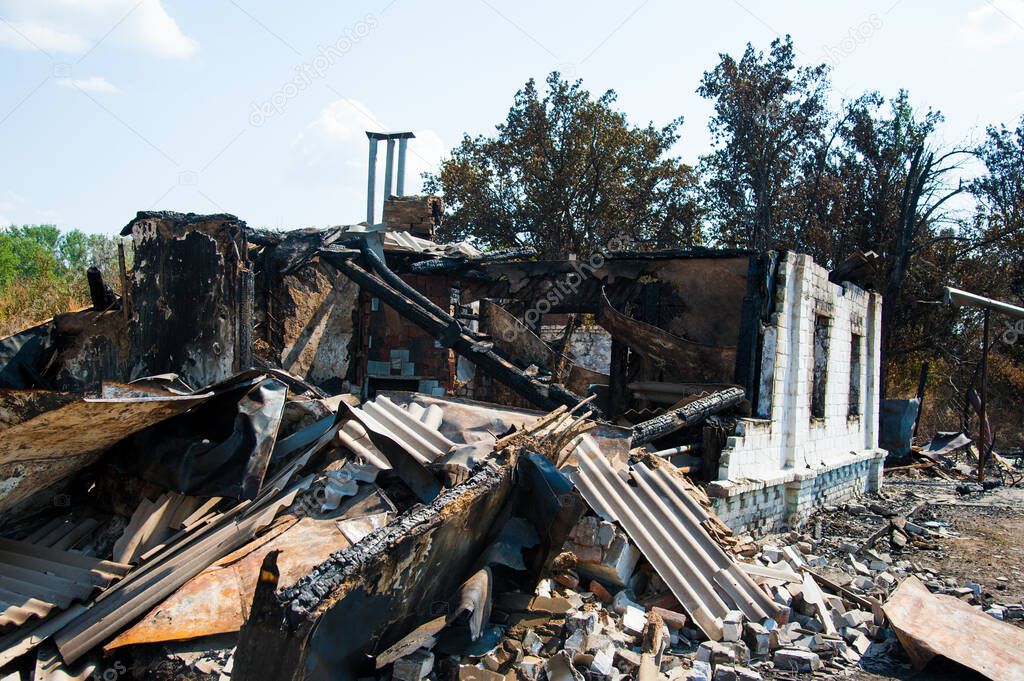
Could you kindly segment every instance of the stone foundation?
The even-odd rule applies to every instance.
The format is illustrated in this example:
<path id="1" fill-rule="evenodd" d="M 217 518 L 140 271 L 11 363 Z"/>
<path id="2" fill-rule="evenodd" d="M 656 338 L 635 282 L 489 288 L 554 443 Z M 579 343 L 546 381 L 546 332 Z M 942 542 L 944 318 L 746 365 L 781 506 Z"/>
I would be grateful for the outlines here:
<path id="1" fill-rule="evenodd" d="M 812 471 L 783 471 L 773 478 L 737 481 L 716 481 L 708 487 L 714 512 L 736 533 L 761 534 L 798 528 L 815 508 L 846 502 L 864 493 L 877 491 L 880 485 L 885 451 L 875 450 L 852 455 L 845 459 Z"/>

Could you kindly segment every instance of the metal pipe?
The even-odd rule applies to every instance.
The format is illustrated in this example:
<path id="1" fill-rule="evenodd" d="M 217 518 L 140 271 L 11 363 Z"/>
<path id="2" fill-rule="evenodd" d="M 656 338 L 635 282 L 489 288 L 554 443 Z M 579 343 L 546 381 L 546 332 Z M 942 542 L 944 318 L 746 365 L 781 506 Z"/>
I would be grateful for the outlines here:
<path id="1" fill-rule="evenodd" d="M 988 298 L 950 287 L 946 287 L 945 302 L 950 305 L 977 307 L 1000 312 L 1018 318 L 1024 318 L 1024 308 L 1016 306 L 1000 301 Z"/>
<path id="2" fill-rule="evenodd" d="M 367 197 L 367 208 L 366 221 L 368 227 L 372 227 L 374 223 L 375 203 L 375 183 L 377 156 L 377 147 L 378 139 L 371 133 L 367 133 L 369 140 L 368 176 Z"/>
<path id="3" fill-rule="evenodd" d="M 408 138 L 402 136 L 399 140 L 399 148 L 397 168 L 397 179 L 396 196 L 405 196 L 405 166 Z"/>
<path id="4" fill-rule="evenodd" d="M 990 308 L 985 308 L 984 313 L 983 336 L 980 385 L 980 398 L 981 402 L 979 430 L 980 434 L 979 443 L 978 483 L 984 482 L 984 472 L 987 455 L 989 434 L 987 420 L 987 360 L 989 348 L 990 314 Z"/>
<path id="5" fill-rule="evenodd" d="M 384 188 L 383 197 L 384 201 L 388 200 L 392 194 L 393 168 L 394 157 L 395 139 L 388 137 L 387 142 Z"/>

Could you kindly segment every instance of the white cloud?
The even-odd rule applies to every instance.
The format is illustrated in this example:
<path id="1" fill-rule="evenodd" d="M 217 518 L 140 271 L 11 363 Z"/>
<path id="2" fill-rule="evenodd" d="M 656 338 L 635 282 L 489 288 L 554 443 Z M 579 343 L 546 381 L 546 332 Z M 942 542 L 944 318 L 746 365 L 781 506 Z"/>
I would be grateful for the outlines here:
<path id="1" fill-rule="evenodd" d="M 386 125 L 367 107 L 357 100 L 345 98 L 333 102 L 321 110 L 315 119 L 309 123 L 297 137 L 293 145 L 294 156 L 292 174 L 304 180 L 318 180 L 331 184 L 341 183 L 354 190 L 365 191 L 368 145 L 365 131 L 390 131 L 395 129 Z M 448 150 L 440 136 L 434 130 L 414 130 L 415 138 L 408 142 L 406 162 L 406 194 L 412 194 L 421 191 L 421 172 L 437 171 L 439 162 Z M 382 182 L 386 145 L 382 144 L 378 150 L 378 188 Z"/>
<path id="2" fill-rule="evenodd" d="M 55 79 L 59 86 L 70 88 L 79 89 L 90 92 L 103 93 L 117 93 L 121 90 L 101 76 L 93 76 L 91 77 L 82 79 L 62 78 Z"/>
<path id="3" fill-rule="evenodd" d="M 160 0 L 22 0 L 0 0 L 0 45 L 25 50 L 40 49 L 50 52 L 83 54 L 101 41 L 137 49 L 162 56 L 177 58 L 189 58 L 198 52 L 197 42 L 183 33 L 175 20 L 167 13 Z"/>
<path id="4" fill-rule="evenodd" d="M 5 21 L 0 24 L 0 45 L 13 48 L 28 49 L 40 48 L 46 51 L 76 53 L 85 51 L 88 47 L 86 41 L 79 35 L 65 32 L 51 26 L 31 21 Z"/>
<path id="5" fill-rule="evenodd" d="M 990 48 L 1007 44 L 1024 36 L 1024 0 L 992 0 L 969 11 L 965 24 L 961 27 L 960 38 L 964 44 L 972 48 Z"/>

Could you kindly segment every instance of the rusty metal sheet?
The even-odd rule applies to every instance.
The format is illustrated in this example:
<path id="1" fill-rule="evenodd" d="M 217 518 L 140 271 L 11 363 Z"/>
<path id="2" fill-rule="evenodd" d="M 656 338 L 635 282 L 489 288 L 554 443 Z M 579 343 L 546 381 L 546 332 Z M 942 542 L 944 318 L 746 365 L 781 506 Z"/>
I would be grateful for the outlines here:
<path id="1" fill-rule="evenodd" d="M 915 667 L 920 671 L 937 655 L 964 666 L 995 681 L 1010 679 L 1024 679 L 1024 630 L 985 614 L 953 596 L 932 594 L 917 577 L 910 576 L 902 582 L 883 606 L 883 610 L 889 622 Z"/>
<path id="2" fill-rule="evenodd" d="M 72 474 L 97 460 L 101 453 L 123 438 L 170 417 L 183 412 L 208 398 L 208 394 L 184 396 L 169 394 L 123 399 L 84 398 L 68 402 L 8 427 L 0 438 L 0 514 L 44 488 Z M 56 405 L 65 400 L 60 393 L 52 397 Z"/>
<path id="3" fill-rule="evenodd" d="M 104 647 L 108 650 L 128 645 L 188 639 L 238 631 L 248 616 L 261 565 L 266 555 L 272 551 L 278 551 L 279 584 L 282 589 L 293 584 L 335 553 L 348 547 L 350 543 L 337 524 L 343 519 L 390 514 L 393 508 L 375 487 L 371 486 L 344 506 L 340 516 L 335 512 L 326 517 L 293 517 L 233 553 L 222 558 L 186 583 L 142 618 L 139 622 Z"/>
<path id="4" fill-rule="evenodd" d="M 21 626 L 32 617 L 45 618 L 55 609 L 63 610 L 75 600 L 85 600 L 96 588 L 105 588 L 110 582 L 123 576 L 127 570 L 127 566 L 86 556 L 80 554 L 7 539 L 0 539 L 0 574 L 9 579 L 2 584 L 5 593 L 2 612 L 0 612 L 0 626 L 7 628 L 12 625 Z"/>
<path id="5" fill-rule="evenodd" d="M 602 304 L 597 320 L 615 339 L 624 343 L 633 350 L 674 375 L 700 381 L 720 381 L 733 378 L 737 351 L 735 346 L 708 345 L 679 337 L 650 324 L 631 318 L 615 309 L 611 304 L 606 295 L 602 294 Z"/>

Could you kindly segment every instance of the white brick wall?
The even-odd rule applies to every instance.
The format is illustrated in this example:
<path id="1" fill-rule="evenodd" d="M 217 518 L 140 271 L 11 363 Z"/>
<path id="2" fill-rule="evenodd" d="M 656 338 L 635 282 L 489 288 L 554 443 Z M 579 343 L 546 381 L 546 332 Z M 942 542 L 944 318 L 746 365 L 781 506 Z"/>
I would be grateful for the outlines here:
<path id="1" fill-rule="evenodd" d="M 828 282 L 828 271 L 814 263 L 808 255 L 789 253 L 780 259 L 775 292 L 775 313 L 763 332 L 761 390 L 756 410 L 759 418 L 741 420 L 721 455 L 717 491 L 723 496 L 738 496 L 735 501 L 721 502 L 726 517 L 734 517 L 741 526 L 763 524 L 765 517 L 779 518 L 794 512 L 802 512 L 808 504 L 877 488 L 880 476 L 871 474 L 872 467 L 881 467 L 876 425 L 879 403 L 880 296 L 849 284 L 839 285 Z M 817 315 L 829 317 L 824 419 L 811 419 L 814 325 Z M 850 417 L 849 393 L 851 361 L 851 337 L 853 333 L 863 337 L 858 414 Z M 790 492 L 755 493 L 749 486 L 758 482 L 764 490 L 784 485 Z M 821 473 L 821 483 L 805 483 Z"/>

